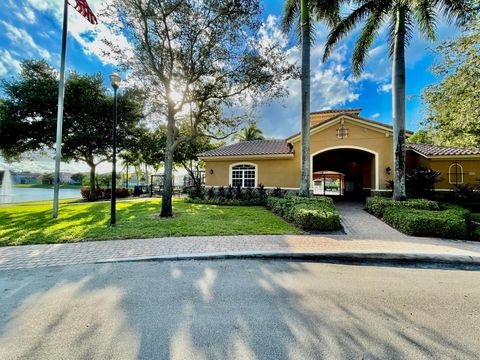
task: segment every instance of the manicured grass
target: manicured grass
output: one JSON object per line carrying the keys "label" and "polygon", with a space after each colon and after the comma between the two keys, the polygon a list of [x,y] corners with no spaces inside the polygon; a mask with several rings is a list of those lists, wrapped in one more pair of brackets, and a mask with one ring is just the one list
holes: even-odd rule
{"label": "manicured grass", "polygon": [[147,200],[117,202],[117,226],[109,228],[110,210],[110,202],[97,203],[61,204],[59,211],[60,216],[57,220],[51,219],[51,203],[24,203],[16,205],[0,206],[0,246],[48,243],[77,242],[84,240],[97,240],[175,236],[212,235],[269,234],[286,234],[299,233],[300,231],[262,207],[203,205],[186,203],[180,199],[174,199],[174,217],[169,219],[159,218],[161,200]]}
{"label": "manicured grass", "polygon": [[[15,184],[15,187],[32,188],[36,188],[53,189],[54,186],[49,184]],[[65,189],[80,189],[81,187],[81,185],[66,184],[60,184],[60,188]]]}

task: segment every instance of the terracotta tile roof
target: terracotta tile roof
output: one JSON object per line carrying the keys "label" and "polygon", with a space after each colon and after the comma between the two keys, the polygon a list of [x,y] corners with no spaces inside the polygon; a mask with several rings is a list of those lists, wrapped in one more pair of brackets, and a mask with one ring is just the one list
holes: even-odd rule
{"label": "terracotta tile roof", "polygon": [[410,143],[406,144],[406,148],[417,152],[425,156],[431,156],[468,155],[480,155],[480,148],[469,148],[454,146],[446,146],[426,144]]}
{"label": "terracotta tile roof", "polygon": [[362,108],[353,108],[349,109],[334,109],[324,110],[312,112],[310,113],[311,115],[324,114],[332,114],[332,116],[339,113],[352,113],[357,115],[361,112]]}
{"label": "terracotta tile roof", "polygon": [[286,140],[282,139],[283,140],[261,140],[247,141],[236,143],[198,154],[199,157],[222,156],[230,156],[253,155],[265,155],[288,154],[293,154],[293,150],[288,144]]}

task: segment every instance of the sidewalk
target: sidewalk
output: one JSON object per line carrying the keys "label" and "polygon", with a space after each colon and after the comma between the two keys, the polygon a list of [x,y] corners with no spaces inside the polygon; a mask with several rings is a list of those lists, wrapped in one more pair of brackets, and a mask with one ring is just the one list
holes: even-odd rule
{"label": "sidewalk", "polygon": [[435,239],[431,238],[415,238],[401,234],[400,238],[379,239],[383,235],[379,232],[378,235],[360,238],[353,235],[277,235],[219,236],[141,239],[84,242],[78,243],[5,247],[0,248],[0,270],[30,268],[65,265],[85,264],[114,259],[137,258],[146,258],[168,256],[180,256],[196,254],[268,253],[290,253],[294,254],[305,253],[355,253],[359,254],[366,253],[388,254],[439,255],[466,257],[480,257],[480,242]]}

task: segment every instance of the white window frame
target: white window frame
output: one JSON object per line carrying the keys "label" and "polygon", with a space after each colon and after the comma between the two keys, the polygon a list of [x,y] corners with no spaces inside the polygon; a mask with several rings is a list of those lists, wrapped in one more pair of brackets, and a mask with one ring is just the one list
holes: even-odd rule
{"label": "white window frame", "polygon": [[[464,171],[463,167],[460,163],[456,162],[449,166],[448,173],[449,183],[452,184],[463,184],[464,180]],[[452,167],[459,167],[457,168],[461,171],[459,173],[458,171],[453,173],[452,172]],[[460,181],[455,181],[458,180],[458,175],[460,175],[459,178]],[[452,182],[452,177],[454,178]]]}
{"label": "white window frame", "polygon": [[[255,175],[254,180],[254,184],[253,188],[259,187],[258,186],[258,168],[257,164],[253,163],[245,162],[238,162],[240,163],[235,163],[230,165],[229,170],[229,183],[232,187],[233,185],[232,173],[233,171],[235,166],[244,165],[253,166],[254,168]],[[242,177],[242,184],[241,188],[247,188],[244,186],[244,181],[245,179],[243,175]],[[253,169],[245,169],[242,171],[247,171],[247,170],[251,171]],[[238,169],[241,170],[243,169]]]}

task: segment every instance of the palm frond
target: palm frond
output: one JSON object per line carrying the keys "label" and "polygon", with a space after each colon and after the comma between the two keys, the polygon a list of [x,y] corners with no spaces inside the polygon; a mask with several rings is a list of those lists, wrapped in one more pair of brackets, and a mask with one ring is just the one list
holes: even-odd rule
{"label": "palm frond", "polygon": [[283,32],[287,33],[291,30],[294,25],[298,27],[300,12],[300,4],[298,0],[286,0],[283,15],[281,23],[281,28]]}
{"label": "palm frond", "polygon": [[348,1],[344,0],[310,0],[310,12],[316,21],[324,21],[331,27],[333,27],[341,21],[340,10],[341,4]]}
{"label": "palm frond", "polygon": [[359,7],[353,11],[345,18],[338,22],[334,28],[330,31],[325,47],[323,58],[324,63],[328,59],[335,45],[348,35],[357,25],[368,17],[375,9],[379,0],[371,0],[364,3]]}
{"label": "palm frond", "polygon": [[439,1],[425,0],[418,0],[414,2],[412,8],[413,14],[422,35],[431,40],[434,41],[436,37],[436,28],[437,8],[438,10],[437,2]]}
{"label": "palm frond", "polygon": [[459,26],[463,26],[470,20],[477,15],[475,10],[478,10],[479,4],[478,0],[438,0],[438,6],[440,10],[449,22],[452,22]]}
{"label": "palm frond", "polygon": [[387,15],[386,9],[380,7],[373,12],[370,15],[361,31],[360,35],[356,42],[354,50],[352,56],[352,70],[355,77],[358,77],[363,70],[368,53],[377,35],[379,30]]}

